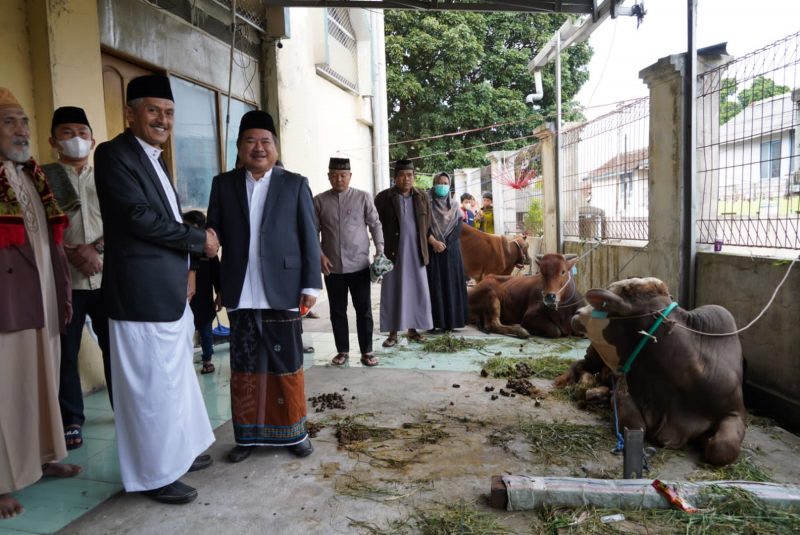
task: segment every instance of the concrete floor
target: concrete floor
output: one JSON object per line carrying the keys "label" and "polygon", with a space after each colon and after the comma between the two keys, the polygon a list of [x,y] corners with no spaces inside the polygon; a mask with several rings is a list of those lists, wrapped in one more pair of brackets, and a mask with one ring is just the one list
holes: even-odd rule
{"label": "concrete floor", "polygon": [[[93,508],[59,533],[80,534],[242,533],[277,534],[391,533],[391,522],[404,522],[418,511],[464,503],[491,514],[500,524],[519,533],[540,533],[541,523],[536,512],[511,513],[490,510],[487,505],[491,476],[506,474],[553,475],[618,477],[623,460],[609,452],[615,444],[605,419],[548,396],[549,381],[532,381],[545,392],[540,406],[526,396],[492,398],[486,387],[503,388],[505,380],[479,377],[482,362],[497,353],[512,356],[558,355],[578,359],[587,345],[585,340],[520,340],[484,335],[469,327],[457,334],[481,337],[490,344],[483,350],[444,355],[424,353],[416,343],[387,350],[379,347],[384,337],[376,333],[374,343],[382,365],[371,370],[358,364],[355,335],[351,336],[351,364],[340,368],[327,365],[335,352],[324,295],[316,309],[322,318],[304,321],[306,343],[314,344],[316,352],[306,360],[306,397],[335,392],[343,396],[347,408],[317,413],[309,406],[309,422],[321,426],[312,456],[298,460],[282,449],[262,449],[241,464],[229,464],[224,457],[233,443],[226,386],[229,379],[225,345],[217,350],[218,374],[199,377],[213,421],[221,425],[216,430],[217,442],[209,449],[216,462],[209,470],[186,475],[185,482],[197,487],[201,496],[192,505],[164,506],[137,494],[119,493],[102,503],[109,493],[98,497]],[[800,482],[800,438],[775,426],[750,425],[745,441],[745,453],[771,474],[775,482]],[[535,454],[520,429],[529,422],[584,424],[603,431],[589,456],[554,456]],[[683,479],[699,468],[696,453],[691,450],[658,456],[649,477]],[[374,428],[382,428],[388,437],[347,446],[339,444],[335,433],[337,424],[347,417]],[[48,510],[59,510],[72,499],[62,493],[48,496],[47,506],[23,515],[40,515],[45,521]],[[53,530],[17,529],[0,523],[0,533],[47,533]],[[373,291],[377,330],[379,285]],[[91,450],[91,439],[78,452]],[[30,487],[33,493],[41,484]]]}
{"label": "concrete floor", "polygon": [[[369,530],[387,529],[393,520],[403,521],[418,510],[465,501],[486,512],[491,476],[506,474],[581,476],[621,473],[621,458],[609,453],[615,442],[610,433],[595,445],[594,458],[544,458],[532,454],[529,443],[513,432],[522,422],[577,423],[608,429],[606,423],[594,414],[579,410],[569,404],[545,398],[539,408],[530,397],[491,399],[484,386],[504,387],[505,380],[481,378],[478,373],[448,371],[314,367],[306,373],[307,396],[337,392],[345,397],[346,409],[309,414],[312,422],[325,426],[314,440],[315,454],[298,460],[282,449],[258,451],[242,464],[231,465],[223,459],[232,443],[230,422],[217,429],[217,440],[210,452],[217,462],[208,470],[187,475],[184,481],[198,488],[201,497],[187,506],[164,506],[138,495],[119,494],[66,528],[64,534],[190,533],[293,534],[375,533]],[[759,465],[773,473],[776,481],[795,483],[800,478],[800,466],[796,461],[800,439],[780,429],[750,426],[745,444],[747,454],[757,457]],[[336,423],[347,415],[374,427],[393,429],[388,440],[369,440],[357,448],[340,447],[335,434]],[[677,452],[655,467],[649,477],[681,480],[698,468],[696,452]],[[502,524],[518,532],[537,533],[538,515],[534,512],[512,513],[493,511]],[[435,443],[421,442],[423,429],[435,429],[443,433]],[[492,439],[502,432],[512,432],[505,442]],[[548,389],[548,381],[536,381],[537,387]]]}

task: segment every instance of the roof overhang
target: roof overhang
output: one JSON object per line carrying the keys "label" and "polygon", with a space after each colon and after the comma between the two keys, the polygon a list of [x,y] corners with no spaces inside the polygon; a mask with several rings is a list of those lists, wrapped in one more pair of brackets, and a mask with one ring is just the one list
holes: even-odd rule
{"label": "roof overhang", "polygon": [[598,5],[603,0],[263,0],[265,7],[344,8],[398,9],[407,10],[475,11],[481,12],[505,11],[510,12],[539,13],[591,14],[594,20],[598,15]]}

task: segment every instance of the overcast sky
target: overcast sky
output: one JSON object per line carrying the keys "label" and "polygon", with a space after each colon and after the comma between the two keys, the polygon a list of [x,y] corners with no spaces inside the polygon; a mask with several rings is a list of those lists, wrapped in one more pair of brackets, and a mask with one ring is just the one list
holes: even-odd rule
{"label": "overcast sky", "polygon": [[[646,87],[639,78],[638,72],[664,56],[683,52],[687,50],[686,0],[644,0],[647,16],[637,31],[635,17],[621,17],[606,20],[590,37],[590,43],[594,50],[594,56],[590,63],[590,78],[578,94],[577,100],[588,108],[585,113],[589,119],[607,112],[614,108],[596,106],[647,95]],[[743,55],[800,30],[800,0],[698,0],[697,32],[696,36],[698,48],[722,42],[728,42],[728,52],[735,56]],[[627,0],[624,5],[632,6],[635,0]]]}

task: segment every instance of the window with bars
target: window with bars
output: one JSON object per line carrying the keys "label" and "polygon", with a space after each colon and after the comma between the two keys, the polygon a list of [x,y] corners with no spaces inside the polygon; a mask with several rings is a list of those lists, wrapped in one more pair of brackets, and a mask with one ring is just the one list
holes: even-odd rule
{"label": "window with bars", "polygon": [[358,91],[358,65],[357,42],[355,31],[351,22],[349,10],[342,8],[327,8],[326,13],[326,62],[317,65],[317,72],[334,83],[352,91]]}

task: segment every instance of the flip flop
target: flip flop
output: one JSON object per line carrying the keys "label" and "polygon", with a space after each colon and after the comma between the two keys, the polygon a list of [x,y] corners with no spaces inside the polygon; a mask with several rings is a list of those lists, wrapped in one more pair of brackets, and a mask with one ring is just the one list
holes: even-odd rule
{"label": "flip flop", "polygon": [[66,427],[64,435],[66,444],[66,450],[74,450],[80,448],[83,444],[82,431],[80,426],[71,426],[67,428]]}
{"label": "flip flop", "polygon": [[346,353],[338,353],[331,361],[332,364],[338,366],[344,365],[348,360],[350,356]]}
{"label": "flip flop", "polygon": [[387,348],[396,346],[398,342],[398,341],[396,337],[389,337],[383,342],[382,346]]}
{"label": "flip flop", "polygon": [[214,373],[215,371],[215,367],[213,363],[211,362],[204,362],[202,367],[200,371],[201,374],[207,374]]}
{"label": "flip flop", "polygon": [[379,362],[378,358],[373,355],[375,354],[362,354],[360,361],[362,365],[369,367],[378,366]]}

